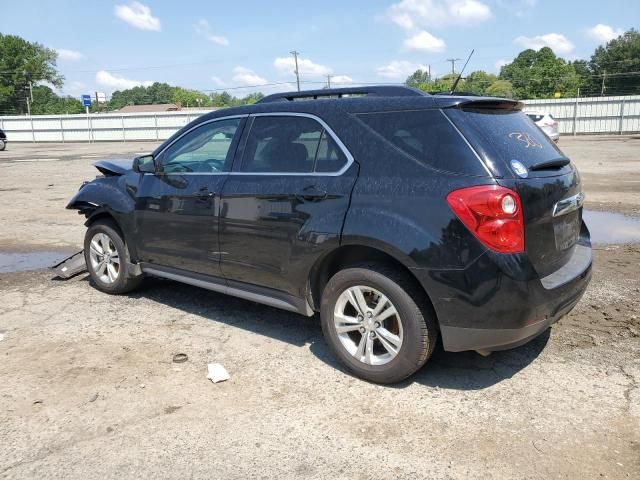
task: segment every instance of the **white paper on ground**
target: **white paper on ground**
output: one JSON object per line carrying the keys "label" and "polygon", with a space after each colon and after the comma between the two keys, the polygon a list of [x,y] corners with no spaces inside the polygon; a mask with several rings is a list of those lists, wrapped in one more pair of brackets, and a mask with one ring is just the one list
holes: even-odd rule
{"label": "white paper on ground", "polygon": [[208,373],[207,378],[211,380],[214,384],[215,383],[221,382],[227,380],[231,377],[230,376],[226,369],[220,364],[216,363],[208,364]]}

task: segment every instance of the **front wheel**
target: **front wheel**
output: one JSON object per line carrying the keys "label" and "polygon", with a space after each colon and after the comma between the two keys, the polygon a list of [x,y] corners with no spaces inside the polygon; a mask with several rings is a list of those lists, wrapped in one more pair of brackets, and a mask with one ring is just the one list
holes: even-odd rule
{"label": "front wheel", "polygon": [[392,268],[380,265],[364,265],[339,271],[329,281],[323,293],[321,304],[321,319],[324,336],[334,354],[349,371],[366,380],[378,383],[393,383],[401,381],[415,372],[426,362],[435,347],[438,332],[434,315],[426,300],[425,295],[408,276]]}
{"label": "front wheel", "polygon": [[124,294],[134,289],[141,283],[142,275],[134,276],[130,270],[129,252],[126,245],[114,222],[99,220],[88,227],[84,242],[84,252],[86,264],[92,281],[98,290],[111,294]]}
{"label": "front wheel", "polygon": [[0,139],[0,151],[4,151],[6,147],[6,142],[4,140]]}

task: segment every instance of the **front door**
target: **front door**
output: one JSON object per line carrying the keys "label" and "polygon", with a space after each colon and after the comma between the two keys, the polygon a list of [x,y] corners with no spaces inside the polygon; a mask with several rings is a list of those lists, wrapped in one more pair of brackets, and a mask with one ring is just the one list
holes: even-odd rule
{"label": "front door", "polygon": [[210,275],[220,276],[218,234],[218,215],[221,190],[230,170],[244,118],[229,118],[204,123],[185,133],[158,155],[156,162],[159,166],[157,174],[144,174],[139,186],[136,205],[136,220],[138,236],[138,251],[142,261],[157,265]]}
{"label": "front door", "polygon": [[281,291],[300,297],[304,295],[309,265],[320,255],[325,241],[329,239],[337,242],[348,206],[350,193],[356,178],[357,168],[346,150],[319,119],[301,115],[270,115],[262,114],[250,117],[246,129],[250,129],[243,144],[241,164],[235,166],[222,191],[220,223],[221,270],[227,280],[248,283]]}

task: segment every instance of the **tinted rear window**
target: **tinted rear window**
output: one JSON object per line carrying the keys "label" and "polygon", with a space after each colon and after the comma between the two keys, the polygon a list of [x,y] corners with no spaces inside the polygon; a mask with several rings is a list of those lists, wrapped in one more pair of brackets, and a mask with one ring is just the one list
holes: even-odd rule
{"label": "tinted rear window", "polygon": [[525,114],[519,111],[512,111],[481,109],[472,110],[448,109],[446,113],[474,147],[487,153],[490,161],[502,160],[508,164],[512,160],[516,160],[528,167],[541,162],[565,157],[545,133],[529,120]]}
{"label": "tinted rear window", "polygon": [[541,121],[544,116],[543,115],[535,114],[527,114],[528,117],[535,122]]}
{"label": "tinted rear window", "polygon": [[473,152],[440,110],[416,110],[414,111],[382,112],[359,114],[358,118],[387,141],[401,151],[422,163],[437,170],[481,176],[487,176],[487,172]]}

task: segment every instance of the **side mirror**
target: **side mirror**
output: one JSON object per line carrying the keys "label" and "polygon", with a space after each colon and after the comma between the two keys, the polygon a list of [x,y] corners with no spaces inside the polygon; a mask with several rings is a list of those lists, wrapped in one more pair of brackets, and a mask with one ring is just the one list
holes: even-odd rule
{"label": "side mirror", "polygon": [[145,155],[143,156],[137,157],[134,159],[132,168],[134,172],[141,173],[156,173],[156,164],[153,155]]}

